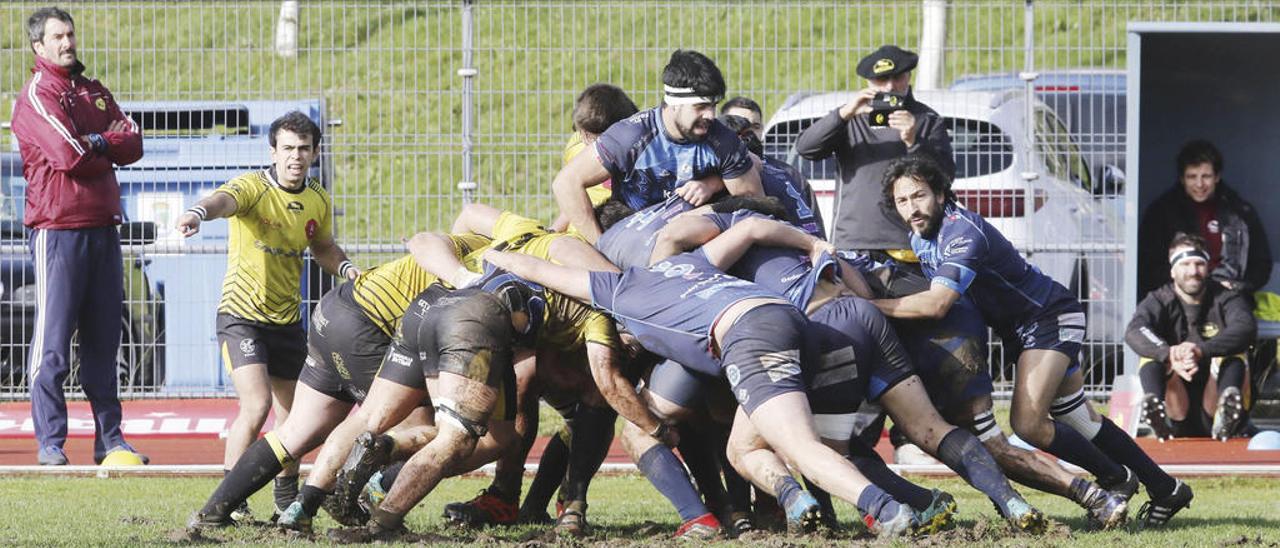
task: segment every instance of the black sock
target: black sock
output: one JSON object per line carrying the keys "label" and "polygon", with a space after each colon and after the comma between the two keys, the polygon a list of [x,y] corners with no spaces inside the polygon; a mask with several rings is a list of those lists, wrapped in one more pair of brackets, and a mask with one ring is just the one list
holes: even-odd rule
{"label": "black sock", "polygon": [[969,431],[959,428],[955,428],[940,441],[937,452],[939,459],[974,487],[988,496],[1001,509],[1006,508],[1009,501],[1020,497],[1013,489],[992,456],[976,437]]}
{"label": "black sock", "polygon": [[1142,364],[1139,368],[1138,374],[1144,394],[1152,394],[1163,400],[1165,397],[1167,386],[1167,379],[1164,364],[1160,362],[1150,361]]}
{"label": "black sock", "polygon": [[895,499],[905,503],[920,511],[925,510],[932,501],[932,492],[912,482],[893,472],[874,449],[868,446],[859,438],[852,438],[849,443],[850,460],[858,470],[871,482],[881,487]]}
{"label": "black sock", "polygon": [[603,461],[607,456],[609,446],[612,442],[617,415],[612,408],[600,408],[580,406],[572,425],[573,445],[569,448],[568,465],[562,491],[563,498],[568,502],[585,501],[590,483]]}
{"label": "black sock", "polygon": [[309,517],[314,517],[317,513],[324,500],[331,493],[321,490],[320,488],[310,485],[303,485],[300,490],[297,500],[301,503],[304,514]]}
{"label": "black sock", "polygon": [[1245,368],[1243,361],[1235,357],[1224,359],[1219,368],[1217,383],[1218,394],[1220,397],[1226,387],[1236,387],[1239,391],[1243,387]]}
{"label": "black sock", "polygon": [[277,510],[282,510],[288,507],[297,498],[299,487],[299,476],[295,474],[290,476],[277,476],[274,480],[273,496],[275,504]]}
{"label": "black sock", "polygon": [[1090,443],[1076,430],[1060,422],[1054,420],[1054,437],[1045,449],[1049,453],[1084,469],[1095,476],[1101,483],[1106,483],[1115,478],[1122,478],[1126,473],[1121,465],[1100,450],[1095,439],[1094,443]]}
{"label": "black sock", "polygon": [[1094,445],[1102,449],[1116,461],[1130,468],[1138,477],[1153,498],[1160,498],[1170,495],[1176,486],[1176,481],[1159,467],[1136,443],[1128,434],[1121,430],[1107,418],[1103,416],[1101,428],[1092,441]]}
{"label": "black sock", "polygon": [[803,478],[805,483],[805,488],[818,503],[824,517],[829,520],[836,520],[836,514],[831,495],[806,478]]}
{"label": "black sock", "polygon": [[390,464],[382,470],[382,474],[379,483],[384,490],[385,491],[389,491],[394,483],[405,463],[405,461],[398,461]]}
{"label": "black sock", "polygon": [[540,459],[538,468],[521,507],[522,512],[546,509],[552,496],[559,487],[568,469],[568,457],[570,448],[563,438],[564,433],[557,433],[549,441]]}
{"label": "black sock", "polygon": [[718,459],[715,456],[717,451],[709,446],[707,438],[704,433],[686,425],[682,425],[678,447],[681,455],[707,507],[717,513],[729,505],[727,493],[722,482]]}
{"label": "black sock", "polygon": [[231,511],[247,500],[249,496],[263,487],[284,468],[266,438],[262,438],[250,445],[230,471],[224,471],[224,478],[200,512],[206,516],[229,517]]}

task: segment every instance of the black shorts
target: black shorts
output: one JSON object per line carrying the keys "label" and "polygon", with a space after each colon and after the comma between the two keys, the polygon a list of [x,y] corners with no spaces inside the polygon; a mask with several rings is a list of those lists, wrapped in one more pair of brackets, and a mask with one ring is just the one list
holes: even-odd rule
{"label": "black shorts", "polygon": [[223,365],[229,375],[234,369],[251,364],[266,364],[269,376],[289,380],[297,380],[307,355],[306,337],[300,322],[286,325],[273,325],[240,318],[226,313],[219,313],[216,318],[217,338]]}
{"label": "black shorts", "polygon": [[[308,355],[299,380],[314,390],[336,399],[350,403],[362,403],[374,378],[377,374],[392,339],[366,316],[354,300],[351,282],[345,282],[324,295],[313,312],[308,333]],[[419,378],[420,388],[425,388],[425,383]]]}
{"label": "black shorts", "polygon": [[941,320],[894,320],[893,324],[916,369],[934,405],[941,411],[948,412],[954,406],[982,397],[989,397],[994,389],[988,365],[988,331],[984,320],[975,305],[966,297],[961,297]]}
{"label": "black shorts", "polygon": [[748,415],[765,402],[782,394],[805,391],[801,367],[807,321],[801,312],[793,306],[781,304],[766,304],[747,311],[731,326],[721,342],[721,351],[723,370],[735,397]]}
{"label": "black shorts", "polygon": [[721,379],[688,369],[676,362],[669,360],[665,360],[655,366],[650,373],[646,382],[646,386],[651,393],[679,406],[690,409],[697,409],[705,401],[708,391],[715,387],[716,383],[723,383]]}
{"label": "black shorts", "polygon": [[810,315],[810,327],[806,334],[813,358],[804,373],[811,409],[815,414],[852,414],[859,408],[863,400],[876,401],[893,386],[915,374],[904,349],[883,314],[868,300],[846,295],[826,303]]}
{"label": "black shorts", "polygon": [[1064,305],[1055,307],[1050,311],[1043,312],[1031,320],[1015,327],[1011,333],[1007,330],[1002,330],[1000,334],[1005,345],[1006,356],[1018,356],[1024,350],[1036,349],[1057,351],[1069,357],[1069,365],[1064,374],[1065,379],[1081,368],[1079,358],[1086,331],[1086,317],[1082,307],[1077,301]]}
{"label": "black shorts", "polygon": [[477,288],[466,288],[450,291],[435,283],[416,297],[403,318],[400,329],[385,355],[378,377],[410,387],[416,387],[428,377],[436,377],[441,371],[456,374],[487,385],[499,391],[499,405],[492,416],[504,420],[515,417],[515,377],[513,363],[513,350],[515,331],[511,324],[510,312],[496,297]]}

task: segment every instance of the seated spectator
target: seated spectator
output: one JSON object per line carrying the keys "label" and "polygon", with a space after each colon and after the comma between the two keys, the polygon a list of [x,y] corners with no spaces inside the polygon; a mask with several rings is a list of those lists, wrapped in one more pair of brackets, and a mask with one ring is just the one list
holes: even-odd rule
{"label": "seated spectator", "polygon": [[[577,97],[572,114],[573,132],[565,146],[562,157],[562,166],[567,165],[570,160],[588,146],[593,144],[598,137],[613,124],[638,112],[638,107],[621,88],[610,84],[598,83],[587,87]],[[587,190],[593,206],[598,205],[611,197],[611,183],[608,181]],[[564,231],[568,225],[568,219],[561,213],[550,227],[550,231]]]}
{"label": "seated spectator", "polygon": [[1246,411],[1249,401],[1247,350],[1256,337],[1256,324],[1249,301],[1238,292],[1208,281],[1210,258],[1204,242],[1199,236],[1178,232],[1167,249],[1172,281],[1150,292],[1139,304],[1125,334],[1126,343],[1140,356],[1139,376],[1145,394],[1142,418],[1162,441],[1171,437],[1202,437],[1207,435],[1223,440],[1240,433],[1246,423]]}
{"label": "seated spectator", "polygon": [[1157,266],[1163,263],[1162,251],[1167,248],[1175,233],[1182,232],[1200,236],[1206,244],[1209,278],[1226,288],[1241,292],[1252,303],[1252,294],[1268,282],[1273,264],[1265,231],[1253,206],[1222,181],[1223,157],[1217,148],[1209,141],[1197,140],[1185,144],[1176,158],[1180,182],[1149,205],[1142,216],[1139,231],[1138,298],[1170,282],[1169,271]]}

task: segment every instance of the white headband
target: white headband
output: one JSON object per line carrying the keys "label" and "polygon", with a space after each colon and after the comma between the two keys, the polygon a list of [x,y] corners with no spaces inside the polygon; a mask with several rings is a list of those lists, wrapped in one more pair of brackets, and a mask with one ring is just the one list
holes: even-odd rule
{"label": "white headband", "polygon": [[664,85],[664,103],[671,105],[689,105],[707,103],[714,105],[719,102],[719,97],[708,97],[698,96],[692,88],[683,88]]}

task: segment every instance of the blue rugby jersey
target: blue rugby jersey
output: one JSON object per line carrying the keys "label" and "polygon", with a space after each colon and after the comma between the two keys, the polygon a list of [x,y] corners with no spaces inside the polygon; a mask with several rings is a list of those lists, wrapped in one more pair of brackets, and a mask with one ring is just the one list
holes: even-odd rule
{"label": "blue rugby jersey", "polygon": [[712,328],[723,312],[736,303],[750,298],[778,298],[779,295],[753,283],[729,275],[715,268],[700,251],[695,251],[670,257],[648,268],[628,268],[623,273],[595,272],[590,273],[592,305],[609,313],[648,350],[661,357],[675,361],[692,370],[715,376],[721,375],[721,361],[711,353]]}
{"label": "blue rugby jersey", "polygon": [[[836,259],[825,253],[816,268],[811,264],[808,254],[797,249],[757,245],[752,247],[727,271],[732,275],[755,283],[784,296],[799,309],[805,309],[822,274],[836,265]],[[745,210],[729,213],[714,213],[704,215],[717,225],[722,232],[743,219],[751,217],[772,218],[755,212]]]}
{"label": "blue rugby jersey", "polygon": [[812,192],[802,174],[792,166],[767,156],[762,158],[760,177],[765,195],[776,198],[791,215],[796,225],[807,233],[819,238],[826,239],[825,229],[820,214],[812,200]]}
{"label": "blue rugby jersey", "polygon": [[738,178],[753,167],[746,146],[734,132],[718,120],[713,121],[709,132],[704,139],[694,142],[677,142],[668,135],[663,127],[660,106],[636,114],[614,124],[597,139],[595,146],[600,160],[611,176],[613,197],[638,210],[662,201],[676,189],[687,181],[717,174],[726,179]]}
{"label": "blue rugby jersey", "polygon": [[1008,240],[979,215],[949,202],[944,207],[941,225],[934,239],[925,239],[912,232],[911,245],[931,283],[942,285],[963,294],[968,293],[989,324],[998,328],[1007,328],[1023,324],[1059,307],[1074,304],[1076,299],[1066,288],[1025,261]]}
{"label": "blue rugby jersey", "polygon": [[633,267],[647,267],[656,239],[657,233],[675,217],[684,212],[695,208],[678,196],[673,195],[664,201],[641,210],[614,225],[604,232],[596,244],[596,248],[607,258],[621,269]]}

